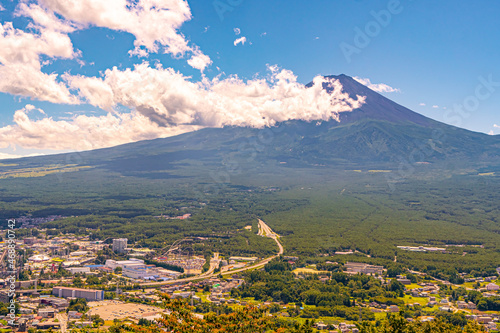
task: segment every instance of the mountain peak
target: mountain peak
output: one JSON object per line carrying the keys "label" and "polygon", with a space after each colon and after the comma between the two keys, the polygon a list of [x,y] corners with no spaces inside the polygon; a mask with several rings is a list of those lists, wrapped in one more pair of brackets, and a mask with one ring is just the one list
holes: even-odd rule
{"label": "mountain peak", "polygon": [[[344,92],[348,94],[351,98],[356,98],[357,95],[366,97],[365,103],[361,107],[350,112],[344,112],[340,114],[340,123],[357,121],[365,119],[380,120],[396,123],[412,123],[427,127],[433,127],[439,123],[396,103],[359,82],[352,77],[345,74],[339,75],[332,75],[324,76],[325,78],[338,80],[341,84]],[[332,91],[333,87],[328,83],[324,83],[322,87],[328,91]],[[306,86],[312,86],[311,82]]]}

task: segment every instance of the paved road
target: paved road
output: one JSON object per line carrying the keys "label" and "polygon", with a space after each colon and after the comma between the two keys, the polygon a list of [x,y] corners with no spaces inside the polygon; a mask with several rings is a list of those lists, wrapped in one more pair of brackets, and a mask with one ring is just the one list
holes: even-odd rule
{"label": "paved road", "polygon": [[2,254],[0,261],[2,263],[3,263],[6,255],[8,251],[8,247],[7,249],[6,247]]}
{"label": "paved road", "polygon": [[214,253],[214,255],[212,259],[211,257],[210,263],[210,267],[208,271],[204,273],[202,273],[199,277],[201,278],[207,276],[211,276],[216,268],[218,268],[220,262],[219,257],[219,253]]}
{"label": "paved road", "polygon": [[6,247],[2,254],[0,260],[0,268],[2,269],[2,273],[6,275],[8,275],[7,272],[9,271],[8,267],[8,263],[4,261],[8,251],[8,247],[7,249]]}
{"label": "paved road", "polygon": [[58,319],[60,324],[60,329],[61,333],[65,333],[67,329],[67,315],[65,314],[57,313],[56,315],[56,319]]}
{"label": "paved road", "polygon": [[282,254],[283,254],[284,250],[282,245],[279,241],[279,235],[274,232],[265,222],[259,219],[259,229],[264,231],[264,236],[267,237],[274,239],[277,244],[279,248],[279,251],[278,256]]}
{"label": "paved road", "polygon": [[[223,275],[229,275],[249,270],[258,269],[263,267],[273,259],[284,253],[284,249],[282,245],[279,240],[279,235],[274,232],[265,222],[259,219],[259,235],[270,238],[274,239],[277,244],[279,249],[278,254],[267,258],[255,264],[238,269],[228,271],[223,273]],[[215,265],[212,265],[212,259],[211,264],[210,270],[200,275],[188,278],[182,279],[173,280],[161,282],[157,282],[141,283],[140,285],[144,287],[155,287],[165,285],[176,284],[194,281],[202,279],[206,279],[215,277],[219,274],[214,274],[213,271],[215,269]],[[218,262],[218,252],[214,256]]]}

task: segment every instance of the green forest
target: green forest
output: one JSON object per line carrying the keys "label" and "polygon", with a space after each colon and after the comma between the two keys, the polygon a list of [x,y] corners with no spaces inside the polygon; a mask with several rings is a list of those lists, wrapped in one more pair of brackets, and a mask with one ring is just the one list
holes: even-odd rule
{"label": "green forest", "polygon": [[[30,217],[63,216],[59,220],[43,224],[49,236],[61,233],[89,234],[91,239],[108,241],[114,237],[126,237],[132,246],[153,248],[160,252],[177,240],[188,237],[197,238],[192,247],[200,256],[219,251],[224,256],[239,255],[265,257],[275,253],[277,249],[273,240],[257,236],[257,221],[260,217],[280,236],[286,255],[298,255],[304,264],[355,261],[360,261],[387,266],[394,263],[454,282],[461,282],[460,273],[472,276],[487,276],[495,274],[495,268],[500,266],[500,225],[498,221],[500,195],[497,190],[500,184],[499,176],[478,176],[480,170],[445,176],[439,171],[417,173],[396,182],[384,172],[375,172],[313,168],[272,168],[261,164],[258,179],[242,172],[216,182],[201,167],[191,166],[186,169],[177,169],[178,177],[156,178],[128,176],[100,168],[34,178],[1,179],[0,184],[0,217],[4,226],[8,218]],[[446,248],[443,252],[411,252],[400,250],[396,246],[432,246]],[[184,214],[192,214],[188,219],[166,219]],[[339,252],[353,251],[353,255],[338,255]]]}

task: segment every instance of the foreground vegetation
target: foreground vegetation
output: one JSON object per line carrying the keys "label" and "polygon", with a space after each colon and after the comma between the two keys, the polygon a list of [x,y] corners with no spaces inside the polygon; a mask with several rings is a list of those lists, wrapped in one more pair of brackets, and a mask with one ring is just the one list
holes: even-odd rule
{"label": "foreground vegetation", "polygon": [[[107,331],[115,333],[133,332],[150,333],[158,333],[166,331],[180,333],[210,333],[223,332],[246,333],[264,332],[269,333],[306,333],[315,331],[312,321],[307,320],[302,324],[268,316],[268,309],[247,306],[236,308],[232,313],[217,315],[213,313],[208,313],[202,318],[191,315],[193,308],[183,301],[179,300],[171,300],[165,296],[163,306],[170,311],[170,315],[166,315],[155,324],[143,320],[139,324],[121,323],[116,323]],[[366,322],[357,325],[362,333],[434,333],[438,332],[457,333],[466,333],[485,332],[481,326],[472,322],[467,323],[464,327],[457,326],[442,320],[427,322],[410,322],[400,315],[389,315],[377,325]]]}

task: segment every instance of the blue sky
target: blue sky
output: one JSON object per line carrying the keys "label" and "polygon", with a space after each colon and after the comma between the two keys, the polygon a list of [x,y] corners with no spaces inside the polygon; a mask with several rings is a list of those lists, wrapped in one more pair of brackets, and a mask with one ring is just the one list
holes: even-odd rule
{"label": "blue sky", "polygon": [[[484,133],[499,134],[500,78],[500,4],[496,1],[457,2],[453,1],[302,1],[223,0],[209,1],[154,0],[156,7],[146,8],[144,0],[128,3],[124,0],[109,0],[100,7],[97,0],[81,0],[84,9],[64,7],[62,0],[45,0],[20,2],[2,0],[0,15],[4,30],[0,37],[0,93],[0,137],[3,141],[0,154],[25,154],[97,148],[141,139],[171,135],[201,127],[224,125],[219,121],[221,110],[192,111],[191,100],[210,98],[223,100],[251,88],[272,95],[272,101],[280,98],[280,85],[269,91],[256,78],[266,78],[271,86],[281,72],[287,75],[282,81],[296,89],[293,106],[308,100],[297,85],[309,83],[315,76],[344,73],[394,88],[394,92],[383,92],[385,96],[413,110],[435,119]],[[282,115],[254,104],[255,115],[242,115],[237,108],[223,112],[234,112],[233,124],[251,124],[264,113],[278,121]],[[57,144],[57,139],[71,141],[61,133],[68,131],[80,132],[84,138],[66,145]],[[17,38],[27,40],[34,37],[39,43],[26,43],[31,51],[15,50]],[[209,80],[209,93],[189,84],[199,84],[203,80]],[[153,76],[160,88],[145,89],[145,82]],[[158,16],[157,8],[167,10],[175,16]],[[23,81],[34,87],[23,92],[18,85]],[[122,15],[109,18],[104,13],[116,13],[120,6]],[[109,135],[101,133],[107,125],[115,129]],[[43,76],[30,76],[38,72],[54,75],[53,79]],[[24,78],[16,65],[29,70]],[[235,83],[229,79],[235,74],[243,81]],[[120,92],[129,81],[128,94]],[[244,98],[236,104],[255,103]],[[357,50],[346,56],[346,47]],[[296,77],[297,83],[290,79],[291,71]],[[10,31],[7,25],[9,21],[14,25]],[[169,67],[178,74],[167,73]],[[216,94],[225,89],[231,93]],[[16,82],[11,73],[19,75]]]}

